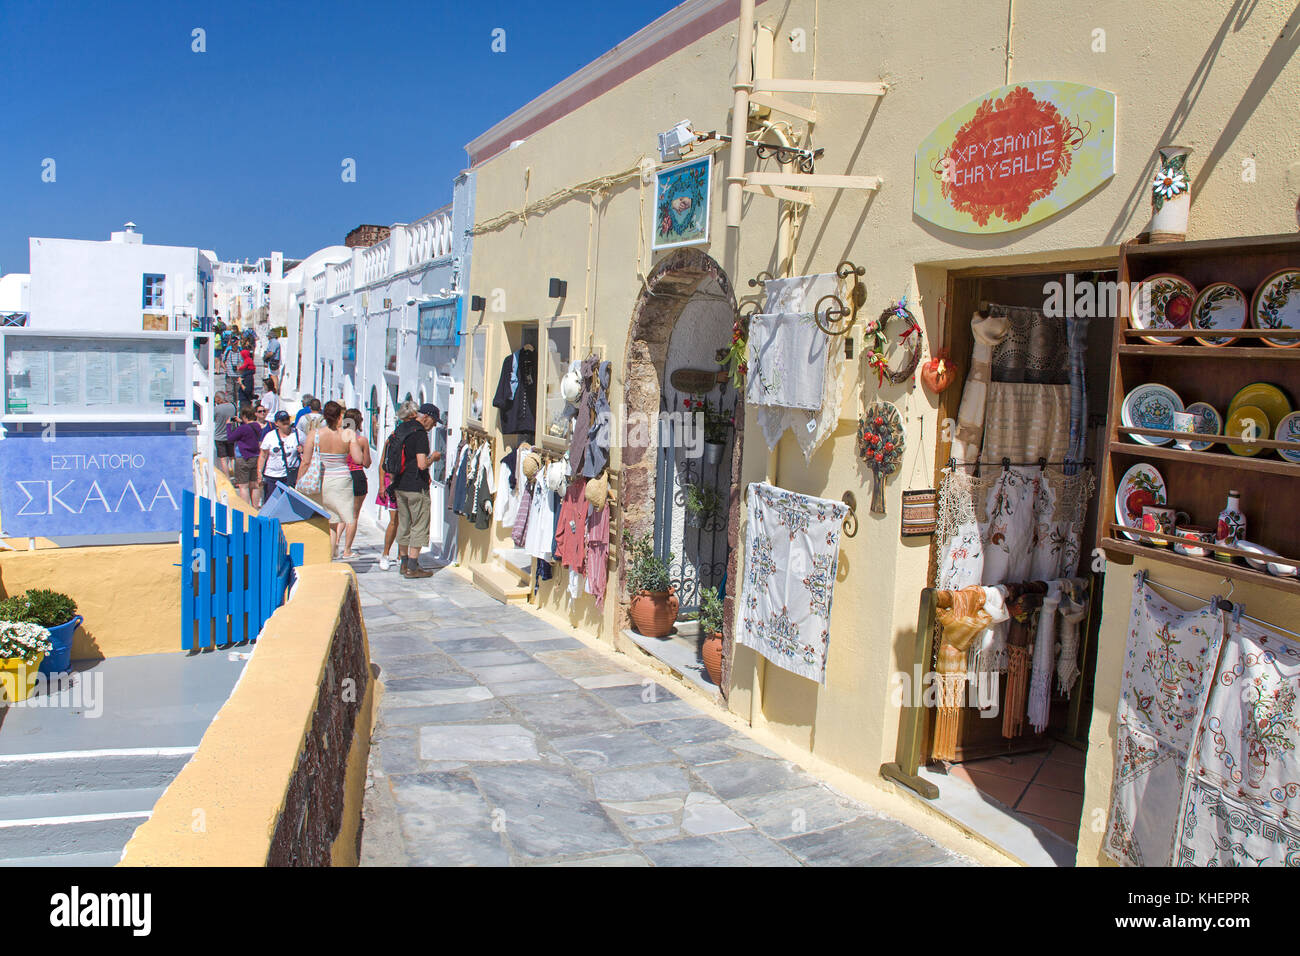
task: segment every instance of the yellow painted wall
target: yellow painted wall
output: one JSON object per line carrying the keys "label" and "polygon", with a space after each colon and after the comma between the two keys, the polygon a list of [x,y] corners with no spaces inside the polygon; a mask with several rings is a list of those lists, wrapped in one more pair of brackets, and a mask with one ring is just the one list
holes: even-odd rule
{"label": "yellow painted wall", "polygon": [[[286,540],[289,544],[302,543],[304,547],[304,565],[328,563],[332,561],[328,520],[324,516],[317,515],[308,520],[281,524]],[[234,486],[227,477],[218,471],[214,471],[217,488],[217,500],[225,502],[230,507],[248,515],[257,515],[257,509],[240,497]]]}
{"label": "yellow painted wall", "polygon": [[181,585],[178,545],[170,544],[42,549],[0,553],[0,591],[5,597],[33,588],[46,588],[66,593],[76,601],[84,622],[73,637],[72,660],[78,660],[180,651]]}
{"label": "yellow painted wall", "polygon": [[[1005,0],[970,0],[955,17],[952,3],[924,0],[875,12],[856,0],[785,0],[759,4],[756,19],[776,32],[775,75],[808,78],[815,46],[818,78],[889,82],[884,99],[822,95],[813,142],[826,150],[817,172],[884,176],[879,194],[819,189],[800,230],[794,259],[796,274],[830,271],[845,257],[865,266],[869,317],[904,295],[934,344],[948,268],[1108,257],[1146,226],[1156,146],[1174,142],[1193,147],[1190,239],[1293,232],[1300,179],[1300,129],[1293,120],[1300,89],[1295,25],[1285,25],[1290,4],[1225,4],[1216,0],[1187,0],[1176,8],[1149,0],[1098,0],[1087,5],[1017,4],[1011,81],[1064,79],[1112,90],[1118,96],[1117,176],[1054,220],[993,237],[948,233],[911,216],[914,149],[935,126],[971,99],[1006,83],[1007,7]],[[730,699],[732,710],[863,779],[879,781],[878,767],[893,758],[899,714],[888,702],[889,677],[896,669],[910,672],[918,593],[926,579],[928,548],[899,538],[900,493],[915,470],[922,487],[934,469],[935,400],[917,388],[861,386],[855,373],[847,382],[841,415],[855,420],[864,398],[882,397],[898,404],[905,418],[909,445],[899,475],[888,484],[886,517],[867,514],[871,478],[858,466],[848,423],[807,463],[789,438],[780,443],[775,474],[768,476],[766,449],[752,414],[747,417],[744,482],[774,477],[784,488],[835,499],[852,489],[861,503],[857,538],[843,540],[826,686],[795,677],[738,647]],[[581,315],[578,354],[589,333],[613,363],[613,405],[621,401],[627,328],[642,283],[657,259],[648,252],[653,190],[636,181],[615,187],[595,209],[581,196],[503,228],[476,235],[470,287],[489,301],[486,395],[493,394],[502,358],[511,350],[502,324],[554,315],[546,280],[554,275],[570,282],[562,312]],[[734,20],[477,167],[476,217],[480,223],[571,185],[657,159],[655,135],[688,117],[696,130],[729,130],[736,41]],[[748,278],[775,267],[777,201],[747,194],[740,233],[725,229],[723,163],[715,163],[710,245],[701,247],[722,264],[743,296]],[[1109,589],[1097,690],[1098,729],[1113,712],[1119,682],[1102,679],[1122,648],[1126,614],[1111,607],[1122,587]],[[572,617],[582,628],[612,642],[613,591],[603,617],[583,597]],[[473,564],[507,538],[502,531],[479,532],[462,522],[463,559]],[[1094,738],[1087,805],[1094,808],[1110,772]],[[561,573],[540,591],[546,607],[568,616]],[[795,53],[785,39],[797,27],[807,32],[807,52]],[[1241,179],[1245,158],[1255,160],[1255,182]],[[495,291],[504,291],[506,312],[491,311]],[[1215,582],[1200,579],[1187,589],[1208,594]],[[1295,609],[1270,602],[1279,612],[1295,626]],[[1104,31],[1105,52],[1096,51],[1098,29]]]}
{"label": "yellow painted wall", "polygon": [[[207,730],[195,754],[155,805],[151,817],[137,829],[125,850],[121,866],[264,866],[293,775],[302,772],[300,762],[327,677],[330,652],[348,595],[357,600],[352,570],[343,565],[303,567],[295,596],[272,616],[232,695]],[[348,758],[343,823],[329,851],[336,865],[354,865],[374,700],[373,683],[356,674],[356,687],[366,687]]]}

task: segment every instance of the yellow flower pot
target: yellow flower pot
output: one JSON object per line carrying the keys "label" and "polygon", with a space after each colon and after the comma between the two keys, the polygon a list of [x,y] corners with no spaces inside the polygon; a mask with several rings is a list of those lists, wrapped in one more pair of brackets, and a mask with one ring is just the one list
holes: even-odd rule
{"label": "yellow flower pot", "polygon": [[7,704],[18,703],[26,700],[35,685],[40,665],[45,656],[39,654],[34,663],[28,664],[21,658],[0,658],[0,701]]}

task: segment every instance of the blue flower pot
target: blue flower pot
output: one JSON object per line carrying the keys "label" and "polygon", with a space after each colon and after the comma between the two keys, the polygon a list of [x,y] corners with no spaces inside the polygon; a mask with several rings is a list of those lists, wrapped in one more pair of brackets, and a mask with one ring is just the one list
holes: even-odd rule
{"label": "blue flower pot", "polygon": [[77,628],[83,621],[82,615],[76,615],[71,620],[55,627],[49,628],[51,642],[53,646],[51,652],[44,657],[39,669],[40,673],[48,675],[66,672],[70,667],[73,637]]}

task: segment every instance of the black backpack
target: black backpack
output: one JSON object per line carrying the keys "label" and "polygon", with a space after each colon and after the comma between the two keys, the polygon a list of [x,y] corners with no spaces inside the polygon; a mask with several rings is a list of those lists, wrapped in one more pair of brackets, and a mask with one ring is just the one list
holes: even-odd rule
{"label": "black backpack", "polygon": [[404,441],[410,433],[409,423],[403,422],[392,432],[386,441],[382,457],[382,464],[383,470],[395,478],[401,475],[406,465]]}

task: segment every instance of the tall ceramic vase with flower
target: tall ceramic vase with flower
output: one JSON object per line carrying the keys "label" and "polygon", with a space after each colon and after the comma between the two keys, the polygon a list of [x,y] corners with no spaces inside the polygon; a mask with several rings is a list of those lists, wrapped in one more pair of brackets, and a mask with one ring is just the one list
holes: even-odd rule
{"label": "tall ceramic vase with flower", "polygon": [[1159,148],[1160,161],[1152,183],[1152,215],[1149,238],[1150,243],[1178,242],[1186,239],[1190,210],[1190,174],[1187,169],[1187,160],[1191,150],[1187,147],[1170,145]]}

